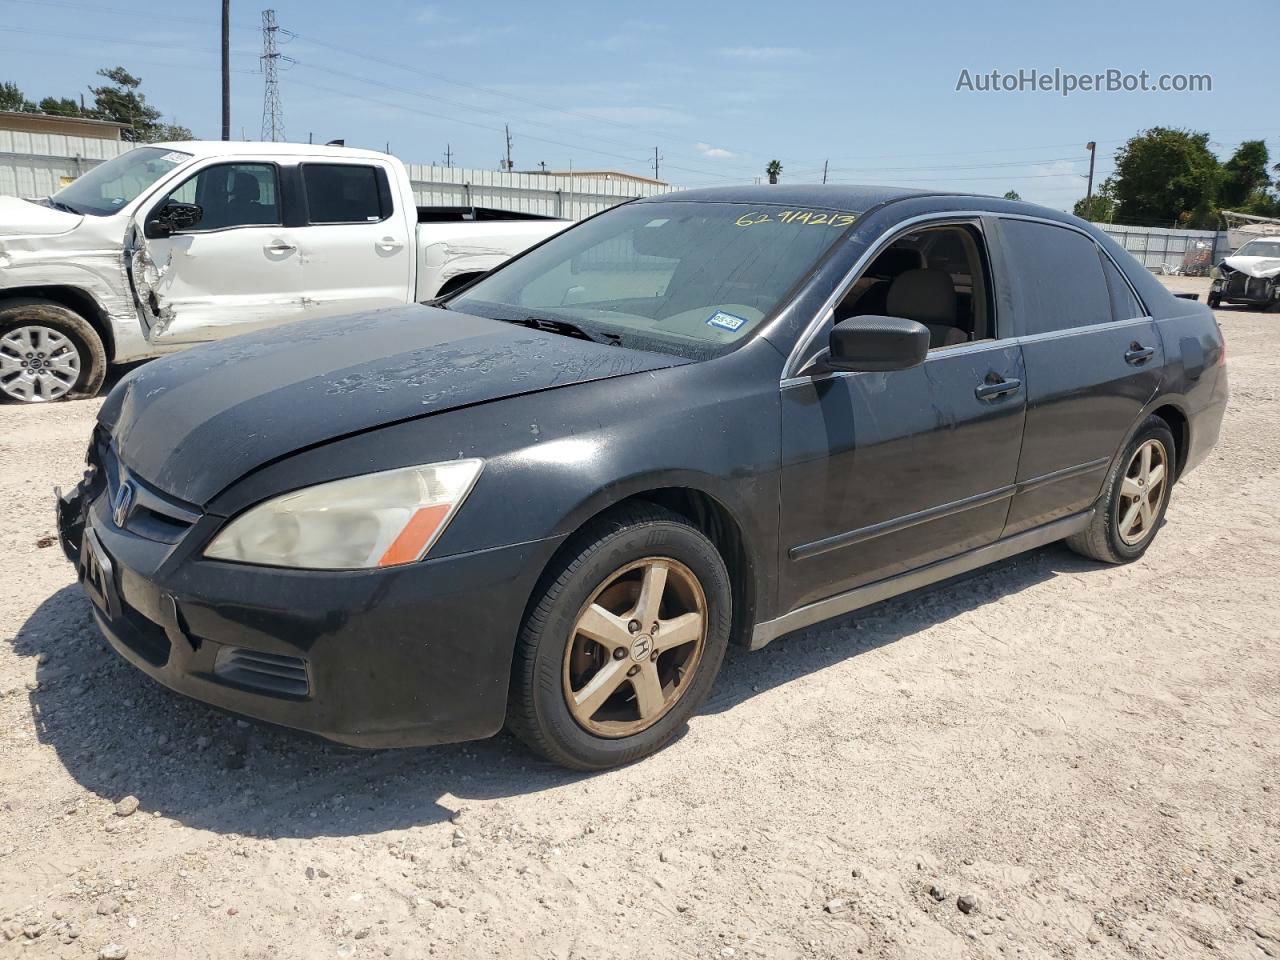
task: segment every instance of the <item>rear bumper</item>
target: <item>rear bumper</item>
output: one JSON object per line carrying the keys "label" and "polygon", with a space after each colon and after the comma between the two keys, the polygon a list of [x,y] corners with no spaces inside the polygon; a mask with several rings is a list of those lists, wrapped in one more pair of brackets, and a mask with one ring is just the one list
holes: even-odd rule
{"label": "rear bumper", "polygon": [[76,561],[97,622],[112,648],[131,664],[172,690],[229,711],[360,747],[416,746],[480,738],[497,733],[504,721],[512,652],[528,595],[556,542],[539,541],[375,571],[331,572],[281,570],[191,558],[175,562],[173,546],[139,538],[113,525],[101,496],[86,506],[78,493],[59,500],[59,532],[65,551]]}

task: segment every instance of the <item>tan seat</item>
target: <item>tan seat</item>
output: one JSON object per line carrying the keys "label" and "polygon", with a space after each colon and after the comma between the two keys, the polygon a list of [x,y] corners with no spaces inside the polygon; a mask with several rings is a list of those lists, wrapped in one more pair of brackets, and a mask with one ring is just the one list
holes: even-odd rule
{"label": "tan seat", "polygon": [[889,288],[886,298],[886,311],[888,315],[918,321],[930,330],[930,347],[935,348],[968,342],[969,336],[957,323],[957,298],[951,276],[942,270],[921,268],[906,271],[895,278]]}

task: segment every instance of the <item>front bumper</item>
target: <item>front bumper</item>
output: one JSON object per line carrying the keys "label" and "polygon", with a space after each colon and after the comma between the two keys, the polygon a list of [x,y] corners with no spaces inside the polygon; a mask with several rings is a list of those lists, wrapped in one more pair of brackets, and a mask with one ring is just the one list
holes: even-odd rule
{"label": "front bumper", "polygon": [[59,538],[91,601],[95,620],[113,648],[136,667],[174,691],[232,712],[361,747],[428,745],[486,737],[498,732],[504,721],[512,654],[528,596],[558,541],[545,540],[436,559],[384,570],[349,572],[295,571],[205,560],[192,550],[139,537],[113,523],[105,496],[90,483],[58,501]]}
{"label": "front bumper", "polygon": [[1273,278],[1262,278],[1250,277],[1237,271],[1228,277],[1216,278],[1211,283],[1210,294],[1226,302],[1267,306],[1280,302],[1280,282]]}

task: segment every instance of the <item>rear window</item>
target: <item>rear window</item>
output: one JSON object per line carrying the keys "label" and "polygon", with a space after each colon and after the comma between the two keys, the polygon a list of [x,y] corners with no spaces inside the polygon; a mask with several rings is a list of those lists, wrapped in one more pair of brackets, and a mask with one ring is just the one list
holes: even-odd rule
{"label": "rear window", "polygon": [[1112,305],[1097,246],[1087,236],[1070,229],[1030,221],[1003,219],[1002,226],[1005,242],[1004,246],[1015,293],[1017,311],[1024,333],[1030,335],[1060,331],[1112,321]]}
{"label": "rear window", "polygon": [[377,167],[349,164],[304,164],[302,170],[309,223],[345,223],[374,222],[382,220],[391,211],[384,211]]}

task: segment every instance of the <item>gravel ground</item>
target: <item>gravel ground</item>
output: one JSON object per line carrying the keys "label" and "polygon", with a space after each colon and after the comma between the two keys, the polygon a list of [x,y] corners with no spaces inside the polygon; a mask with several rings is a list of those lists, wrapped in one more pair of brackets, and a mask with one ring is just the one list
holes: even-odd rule
{"label": "gravel ground", "polygon": [[[243,724],[161,689],[107,651],[52,537],[51,484],[75,481],[97,402],[0,409],[0,570],[0,957],[702,957],[1232,957],[1280,957],[1280,679],[1280,316],[1222,309],[1234,395],[1221,442],[1210,459],[1176,488],[1166,527],[1142,563],[1106,569],[1055,546],[780,641],[758,654],[731,651],[712,700],[669,750],[627,769],[586,777],[537,762],[506,737],[475,744],[405,752],[351,753],[302,736]],[[1203,290],[1204,281],[1170,280],[1181,288]]]}

